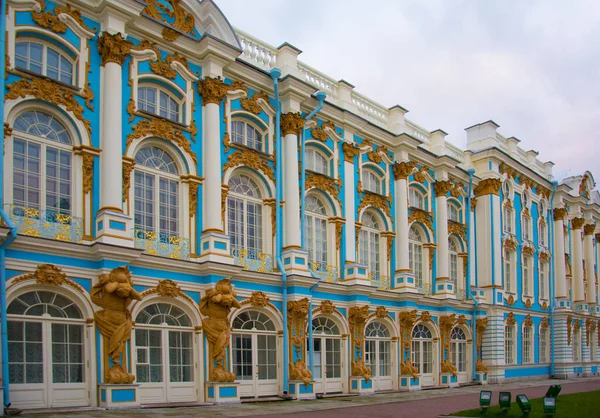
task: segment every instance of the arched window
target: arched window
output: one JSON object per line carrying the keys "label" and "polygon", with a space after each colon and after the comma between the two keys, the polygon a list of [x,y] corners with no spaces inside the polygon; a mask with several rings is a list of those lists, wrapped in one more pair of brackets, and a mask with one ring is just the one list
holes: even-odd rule
{"label": "arched window", "polygon": [[384,194],[382,186],[382,181],[380,177],[373,171],[369,169],[363,169],[361,178],[364,190],[375,193],[380,194]]}
{"label": "arched window", "polygon": [[277,331],[273,322],[268,316],[261,312],[253,310],[241,312],[233,321],[232,327],[237,330],[247,330],[270,331]]}
{"label": "arched window", "polygon": [[417,287],[422,287],[424,283],[423,282],[423,240],[420,232],[416,227],[412,226],[409,232],[409,264],[410,270],[414,273],[415,277],[415,282]]}
{"label": "arched window", "polygon": [[409,204],[410,206],[418,209],[424,210],[428,209],[426,207],[425,195],[420,190],[415,187],[410,187],[409,190]]}
{"label": "arched window", "polygon": [[[45,210],[55,214],[63,214],[72,215],[73,197],[73,167],[72,142],[66,128],[61,122],[51,115],[40,111],[25,111],[18,116],[14,123],[12,159],[13,159],[13,204],[18,206]],[[54,218],[48,220],[54,223]]]}
{"label": "arched window", "polygon": [[329,161],[322,153],[318,151],[313,147],[308,147],[306,150],[306,156],[305,154],[306,162],[306,169],[312,171],[325,175],[329,175]]}
{"label": "arched window", "polygon": [[523,342],[522,346],[523,354],[523,364],[533,363],[533,350],[534,342],[533,327],[529,326],[523,326]]}
{"label": "arched window", "polygon": [[380,271],[380,226],[375,216],[368,212],[365,212],[362,217],[362,226],[359,237],[359,263],[368,266],[371,275],[379,275]]}
{"label": "arched window", "polygon": [[75,303],[69,299],[57,293],[48,291],[32,291],[19,296],[10,303],[7,309],[7,314],[14,315],[39,316],[47,315],[57,318],[65,318],[82,319],[83,315]]}
{"label": "arched window", "polygon": [[380,390],[384,383],[381,379],[392,375],[391,368],[391,359],[392,357],[390,333],[388,329],[382,322],[374,321],[367,325],[365,331],[365,363],[371,370],[372,375],[377,381],[377,385]]}
{"label": "arched window", "polygon": [[417,324],[412,331],[412,348],[411,353],[413,365],[417,367],[418,371],[421,376],[421,382],[426,386],[433,384],[433,347],[432,333],[426,325],[422,324]]}
{"label": "arched window", "polygon": [[451,332],[450,338],[451,342],[450,349],[450,357],[451,361],[457,368],[458,372],[466,372],[467,354],[467,346],[466,341],[467,339],[465,333],[462,329],[458,327],[454,327]]}
{"label": "arched window", "polygon": [[334,321],[326,317],[320,317],[313,319],[312,323],[313,329],[313,334],[337,335],[336,336],[340,335],[339,327],[335,323]]}
{"label": "arched window", "polygon": [[448,219],[455,222],[460,222],[460,213],[459,209],[456,205],[449,203],[448,204]]}
{"label": "arched window", "polygon": [[511,187],[509,181],[510,180],[505,180],[502,185],[503,197],[504,199],[511,200]]}
{"label": "arched window", "polygon": [[365,329],[365,338],[390,338],[390,333],[387,327],[383,323],[376,321],[369,323]]}
{"label": "arched window", "polygon": [[192,326],[191,318],[180,308],[171,304],[165,303],[157,303],[155,304],[149,305],[142,310],[136,317],[136,324],[161,325],[177,326],[188,327]]}
{"label": "arched window", "polygon": [[232,177],[229,182],[229,194],[227,200],[227,208],[228,230],[231,241],[231,247],[234,249],[244,249],[252,251],[262,252],[263,248],[262,202],[260,190],[256,182],[246,175],[239,174]]}
{"label": "arched window", "polygon": [[322,268],[328,263],[327,251],[328,242],[327,237],[327,219],[325,206],[319,198],[313,195],[306,196],[306,234],[308,255],[310,263],[318,263]]}
{"label": "arched window", "polygon": [[154,232],[160,234],[160,240],[167,240],[171,237],[179,236],[179,177],[176,164],[172,157],[162,149],[155,146],[146,146],[138,151],[135,156],[134,183],[134,216],[135,228],[142,233]]}
{"label": "arched window", "polygon": [[504,251],[504,267],[505,287],[507,292],[514,293],[514,285],[513,280],[514,282],[513,265],[513,255],[512,251],[507,248]]}
{"label": "arched window", "polygon": [[450,278],[456,286],[458,282],[458,246],[455,239],[451,237],[448,239],[449,261],[449,266]]}
{"label": "arched window", "polygon": [[515,326],[511,325],[505,325],[505,364],[515,364],[515,345],[516,341],[515,338]]}
{"label": "arched window", "polygon": [[71,85],[74,84],[73,61],[57,48],[44,43],[29,41],[18,41],[15,46],[15,64],[16,68],[45,76],[57,81]]}
{"label": "arched window", "polygon": [[138,101],[137,105],[138,109],[176,122],[180,122],[180,107],[179,103],[168,90],[154,86],[142,86],[138,87]]}
{"label": "arched window", "polygon": [[252,124],[242,120],[232,120],[232,134],[231,138],[233,143],[240,144],[259,151],[264,151],[263,136],[257,128]]}

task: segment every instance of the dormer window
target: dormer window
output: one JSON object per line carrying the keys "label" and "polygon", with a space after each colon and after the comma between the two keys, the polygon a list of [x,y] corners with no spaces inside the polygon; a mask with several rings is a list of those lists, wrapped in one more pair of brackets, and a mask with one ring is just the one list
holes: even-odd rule
{"label": "dormer window", "polygon": [[234,120],[232,123],[232,142],[263,152],[263,136],[257,128],[248,122],[240,120]]}
{"label": "dormer window", "polygon": [[15,59],[16,68],[29,71],[52,79],[70,85],[74,84],[73,68],[73,64],[72,60],[55,48],[49,46],[44,43],[34,42],[16,42]]}
{"label": "dormer window", "polygon": [[179,123],[180,119],[179,103],[167,92],[157,87],[146,86],[138,87],[138,100],[137,105],[139,110],[159,116]]}

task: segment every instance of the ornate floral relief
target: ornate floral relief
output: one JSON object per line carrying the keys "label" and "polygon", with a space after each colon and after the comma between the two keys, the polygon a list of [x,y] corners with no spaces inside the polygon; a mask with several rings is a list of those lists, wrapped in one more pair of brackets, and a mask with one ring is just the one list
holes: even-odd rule
{"label": "ornate floral relief", "polygon": [[251,97],[245,98],[240,99],[240,103],[242,108],[247,111],[257,115],[261,113],[263,109],[259,102],[259,98],[267,102],[269,99],[267,94],[263,91],[259,92],[255,92]]}
{"label": "ornate floral relief", "polygon": [[335,187],[341,185],[340,181],[319,173],[311,172],[307,172],[306,177],[306,190],[313,188],[317,188],[325,192],[332,197],[339,203],[341,208],[341,201],[339,197],[339,190]]}
{"label": "ornate floral relief", "polygon": [[589,199],[589,186],[588,188],[589,174],[585,173],[581,180],[580,184],[579,185],[579,195],[582,196],[587,197],[585,198]]}
{"label": "ornate floral relief", "polygon": [[422,184],[425,183],[426,179],[426,175],[429,174],[429,167],[428,167],[424,165],[414,173],[414,180]]}
{"label": "ornate floral relief", "polygon": [[433,230],[433,225],[430,213],[420,209],[412,208],[409,217],[408,221],[409,225],[414,222],[417,222],[425,225],[431,230]]}
{"label": "ornate floral relief", "polygon": [[546,317],[542,318],[542,319],[540,324],[541,328],[546,329],[550,326],[549,325],[548,321]]}
{"label": "ornate floral relief", "polygon": [[331,314],[335,311],[336,307],[335,306],[330,300],[323,300],[318,308],[321,313],[326,314]]}
{"label": "ornate floral relief", "polygon": [[366,321],[369,315],[369,306],[366,305],[362,307],[350,307],[348,319],[350,329],[353,351],[357,353],[356,360],[354,360],[355,356],[352,356],[353,375],[362,376],[368,381],[371,377],[371,370],[367,367],[358,362],[362,359],[364,363],[364,341],[365,337],[364,333]]}
{"label": "ornate floral relief", "polygon": [[[382,159],[383,155],[387,155],[388,149],[384,146],[380,146],[376,149],[371,150],[373,151],[367,152],[367,158],[372,162],[378,164],[382,162]],[[364,141],[363,144],[361,145],[364,145]]]}
{"label": "ornate floral relief", "polygon": [[32,20],[38,25],[42,27],[50,30],[56,33],[65,33],[67,29],[67,25],[59,20],[58,13],[50,11],[44,12],[45,6],[45,2],[42,0],[38,0],[39,5],[42,12],[31,11]]}
{"label": "ornate floral relief", "polygon": [[548,309],[548,305],[546,301],[545,300],[542,304],[542,308],[543,310],[547,310]]}
{"label": "ornate floral relief", "polygon": [[156,288],[157,292],[160,296],[174,298],[180,295],[182,292],[179,286],[173,281],[168,279],[166,280],[161,280],[158,284]]}
{"label": "ornate floral relief", "polygon": [[455,182],[457,183],[454,183],[452,188],[450,191],[451,196],[455,197],[453,198],[458,198],[460,197],[462,192],[464,192],[464,187],[463,183],[459,182]]}
{"label": "ornate floral relief", "polygon": [[437,197],[444,196],[446,196],[450,190],[454,187],[453,183],[449,181],[435,181],[434,184],[434,190]]}
{"label": "ornate floral relief", "polygon": [[345,222],[345,219],[340,217],[333,217],[328,219],[329,222],[334,224],[335,225],[336,241],[336,248],[338,251],[341,247],[342,231],[343,226]]}
{"label": "ornate floral relief", "polygon": [[360,149],[353,144],[352,144],[345,142],[342,145],[342,147],[344,155],[344,160],[351,163],[354,163],[354,157],[356,157],[360,151]]}
{"label": "ornate floral relief", "polygon": [[533,326],[533,322],[532,318],[530,314],[528,314],[525,318],[523,324],[524,327],[531,327]]}
{"label": "ornate floral relief", "polygon": [[[174,41],[179,35],[177,31],[190,35],[194,33],[195,20],[193,15],[185,11],[185,10],[181,5],[181,0],[165,0],[171,7],[171,9],[167,8],[165,4],[160,3],[156,0],[146,0],[147,5],[143,12],[145,14],[173,28],[164,28],[162,34],[164,39],[170,41]],[[168,16],[170,20],[163,16],[164,15]]]}
{"label": "ornate floral relief", "polygon": [[94,162],[95,158],[93,154],[85,153],[83,155],[83,191],[84,195],[90,192],[92,189],[94,170]]}
{"label": "ornate floral relief", "polygon": [[499,190],[502,184],[499,179],[485,179],[481,180],[474,190],[475,196],[478,197],[492,194],[499,195]]}
{"label": "ornate floral relief", "polygon": [[516,323],[516,321],[514,317],[514,313],[510,312],[511,313],[508,313],[506,320],[506,324],[510,326],[514,326]]}
{"label": "ornate floral relief", "polygon": [[454,234],[459,235],[462,239],[466,241],[466,232],[467,226],[458,222],[452,221],[453,220],[448,220],[448,234]]}
{"label": "ornate floral relief", "polygon": [[[184,56],[180,56],[176,51],[175,53],[167,56],[165,60],[161,60],[155,61],[150,63],[150,69],[156,74],[164,77],[170,79],[176,79],[177,71],[173,69],[171,65],[174,61],[178,62],[184,66],[187,70],[191,72],[191,70],[188,65],[187,60]],[[160,56],[160,54],[157,55]]]}
{"label": "ornate floral relief", "polygon": [[357,250],[358,251],[359,246],[359,242],[360,232],[362,228],[362,223],[358,222],[355,222],[355,247]]}
{"label": "ornate floral relief", "polygon": [[198,81],[198,92],[202,97],[204,106],[211,103],[219,105],[227,93],[239,90],[247,91],[246,87],[240,81],[234,81],[230,86],[224,83],[221,77],[211,78],[213,77],[206,77]]}
{"label": "ornate floral relief", "polygon": [[254,307],[265,307],[270,303],[270,299],[265,292],[259,291],[254,291],[249,299],[249,303]]}
{"label": "ornate floral relief", "polygon": [[412,334],[412,330],[417,319],[417,310],[413,310],[411,311],[406,311],[400,312],[399,317],[399,321],[401,330],[401,334],[403,343],[403,347],[407,350],[411,349]]}
{"label": "ornate floral relief", "polygon": [[535,187],[535,183],[530,179],[523,176],[520,176],[519,179],[520,179],[520,183],[525,187],[531,190]]}
{"label": "ornate floral relief", "polygon": [[421,322],[431,322],[432,320],[431,315],[429,311],[422,311],[421,314],[420,318],[419,318]]}
{"label": "ornate floral relief", "polygon": [[433,264],[436,248],[436,244],[430,243],[428,244],[424,244],[424,248],[427,248],[428,250],[429,264],[429,269],[432,270],[433,270]]}
{"label": "ornate floral relief", "polygon": [[329,138],[329,134],[326,132],[326,128],[329,128],[335,131],[335,126],[332,121],[327,121],[322,123],[321,127],[316,127],[311,130],[311,134],[313,138],[322,142],[326,142]]}
{"label": "ornate floral relief", "polygon": [[518,176],[518,172],[504,163],[500,163],[499,169],[502,174],[506,174],[508,178],[514,179]]}
{"label": "ornate floral relief", "polygon": [[122,177],[123,184],[122,189],[122,197],[125,202],[129,201],[129,192],[131,185],[131,173],[135,165],[134,159],[127,159],[123,158]]}
{"label": "ornate floral relief", "polygon": [[367,207],[372,206],[379,209],[383,212],[391,219],[391,211],[388,203],[391,202],[391,197],[386,197],[378,194],[365,191],[358,208],[358,213],[360,213],[363,209]]}
{"label": "ornate floral relief", "polygon": [[395,237],[395,233],[392,232],[384,234],[383,232],[382,235],[386,238],[387,260],[390,261],[391,257],[393,248],[393,244]]}
{"label": "ornate floral relief", "polygon": [[102,35],[98,40],[98,49],[101,56],[101,65],[104,66],[108,63],[112,62],[122,66],[125,60],[129,55],[130,51],[133,46],[132,42],[129,41],[124,38],[121,33],[114,34],[114,35],[104,31]]}
{"label": "ornate floral relief", "polygon": [[476,371],[478,372],[482,372],[487,373],[488,371],[487,367],[479,357],[476,362]]}
{"label": "ornate floral relief", "polygon": [[570,314],[567,318],[566,324],[567,326],[567,335],[568,345],[571,345],[571,332],[573,323],[573,319],[571,315]]}
{"label": "ornate floral relief", "polygon": [[514,297],[513,295],[509,295],[509,297],[505,299],[506,303],[511,306],[514,305],[515,301]]}
{"label": "ornate floral relief", "polygon": [[160,51],[158,48],[157,44],[152,42],[148,40],[143,40],[137,45],[132,47],[131,50],[137,51],[141,51],[150,50],[154,52],[158,59],[161,55]]}
{"label": "ornate floral relief", "polygon": [[526,299],[524,306],[529,309],[532,308],[532,300],[530,299]]}
{"label": "ornate floral relief", "polygon": [[393,167],[393,171],[395,180],[406,179],[410,176],[417,167],[416,162],[410,161],[405,162],[394,163],[392,167]]}
{"label": "ornate floral relief", "polygon": [[486,327],[487,329],[488,320],[487,318],[480,318],[476,320],[476,328],[477,340],[476,344],[478,350],[481,350],[482,346],[482,340]]}
{"label": "ornate floral relief", "polygon": [[281,133],[283,137],[290,134],[294,135],[298,135],[299,131],[303,128],[305,121],[300,113],[293,113],[291,112],[287,113],[281,113]]}
{"label": "ornate floral relief", "polygon": [[148,136],[155,136],[164,139],[177,145],[184,149],[191,157],[197,165],[197,157],[195,153],[191,148],[190,142],[185,137],[180,130],[174,128],[171,123],[161,119],[153,119],[151,120],[142,120],[133,127],[133,133],[128,134],[126,144],[127,148],[136,139]]}
{"label": "ornate floral relief", "polygon": [[83,115],[84,109],[75,98],[72,92],[64,88],[58,84],[49,80],[37,78],[33,78],[30,80],[22,79],[12,84],[7,86],[8,92],[5,96],[5,100],[24,98],[28,96],[32,96],[42,101],[46,101],[59,106],[63,106],[66,110],[73,113],[75,117],[84,124],[90,136],[92,132],[91,124]]}
{"label": "ornate floral relief", "polygon": [[196,182],[190,182],[188,186],[189,188],[189,216],[191,217],[196,216],[197,211],[198,199],[198,192],[199,184]]}
{"label": "ornate floral relief", "polygon": [[465,326],[467,324],[467,320],[465,316],[466,315],[459,315],[457,319],[457,323],[462,326]]}
{"label": "ornate floral relief", "polygon": [[307,387],[312,379],[312,373],[307,369],[305,359],[305,349],[304,344],[306,339],[304,330],[306,329],[309,306],[309,302],[308,297],[297,301],[289,301],[287,306],[288,312],[288,324],[289,336],[292,350],[295,350],[297,361],[293,361],[294,356],[290,356],[290,380],[302,380]]}
{"label": "ornate floral relief", "polygon": [[450,333],[451,331],[457,323],[456,313],[455,315],[454,313],[447,316],[439,316],[439,325],[442,342],[442,347],[448,351],[450,347]]}
{"label": "ornate floral relief", "polygon": [[590,335],[595,329],[595,322],[588,318],[585,323],[586,344],[586,346],[589,346],[590,342]]}
{"label": "ornate floral relief", "polygon": [[261,172],[274,182],[275,182],[274,170],[265,159],[264,159],[256,152],[250,149],[243,149],[230,154],[227,162],[223,167],[223,172],[226,172],[230,168],[241,166],[249,167]]}

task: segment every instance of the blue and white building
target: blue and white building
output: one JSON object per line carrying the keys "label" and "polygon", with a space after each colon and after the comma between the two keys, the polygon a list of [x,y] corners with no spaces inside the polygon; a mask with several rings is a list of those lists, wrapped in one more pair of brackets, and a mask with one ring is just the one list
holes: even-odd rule
{"label": "blue and white building", "polygon": [[[504,136],[492,120],[468,128],[465,151],[447,142],[444,130],[429,131],[411,120],[402,106],[385,107],[357,92],[349,82],[337,81],[300,61],[301,50],[285,42],[276,48],[234,28],[212,0],[107,0],[70,3],[46,0],[6,0],[3,4],[4,69],[2,204],[1,242],[2,305],[4,402],[25,409],[102,405],[101,337],[93,320],[97,307],[88,294],[100,275],[126,265],[143,300],[131,305],[134,329],[127,347],[126,366],[136,377],[137,403],[198,403],[216,398],[207,376],[207,351],[199,303],[207,289],[229,276],[242,307],[232,311],[227,366],[237,377],[231,399],[276,396],[286,392],[301,399],[315,394],[380,391],[456,385],[473,381],[495,383],[517,378],[590,376],[598,373],[599,316],[598,277],[600,198],[590,171],[554,183],[552,163],[542,161],[517,138]],[[299,360],[313,373],[309,386],[292,381]],[[295,315],[294,306],[309,303],[307,315]]]}

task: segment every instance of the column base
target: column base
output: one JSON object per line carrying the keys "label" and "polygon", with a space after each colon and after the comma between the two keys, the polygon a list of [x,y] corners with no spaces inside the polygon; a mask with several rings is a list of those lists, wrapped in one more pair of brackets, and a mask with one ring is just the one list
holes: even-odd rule
{"label": "column base", "polygon": [[296,400],[313,400],[317,398],[314,392],[314,380],[309,385],[305,385],[304,381],[300,380],[289,380],[288,393],[296,398]]}
{"label": "column base", "polygon": [[95,241],[107,244],[133,248],[134,247],[133,230],[133,222],[130,216],[115,211],[107,210],[102,210],[97,214],[96,221],[97,234]]}
{"label": "column base", "polygon": [[485,372],[476,372],[476,375],[475,380],[483,385],[487,385],[488,384],[487,373]]}
{"label": "column base", "polygon": [[574,302],[573,305],[573,311],[583,313],[588,312],[588,307],[587,303],[583,302]]}
{"label": "column base", "polygon": [[556,310],[570,310],[571,306],[571,302],[566,298],[557,298],[556,301]]}
{"label": "column base", "polygon": [[595,303],[588,303],[588,312],[592,315],[597,314],[595,313],[599,312],[600,307],[594,302]]}
{"label": "column base", "polygon": [[[476,299],[479,304],[484,303],[485,303],[486,299],[485,293],[483,289],[471,286],[471,293],[475,299]],[[471,298],[469,297],[466,299],[468,300]]]}
{"label": "column base", "polygon": [[288,275],[296,275],[312,277],[312,276],[309,270],[308,261],[308,254],[306,251],[302,251],[300,247],[288,247],[282,251],[281,256],[284,267]]}
{"label": "column base", "polygon": [[124,409],[139,408],[140,404],[138,394],[137,392],[140,385],[138,384],[98,384],[99,394],[99,406],[106,409]]}
{"label": "column base", "polygon": [[369,395],[374,394],[373,381],[370,379],[366,380],[364,376],[352,376],[349,378],[350,384],[350,393],[356,393],[362,395]]}
{"label": "column base", "polygon": [[344,267],[345,273],[345,278],[344,283],[350,285],[358,284],[360,285],[371,286],[371,281],[368,275],[367,267],[361,264],[355,263],[347,263]]}
{"label": "column base", "polygon": [[239,383],[235,382],[206,382],[207,400],[209,402],[213,402],[217,404],[228,404],[239,403],[241,402],[238,389]]}
{"label": "column base", "polygon": [[441,373],[441,385],[446,386],[450,388],[454,388],[459,386],[458,380],[458,376],[451,373]]}
{"label": "column base", "polygon": [[415,378],[411,375],[400,375],[399,378],[399,385],[400,389],[403,389],[411,391],[420,391],[421,389],[420,379],[419,378]]}
{"label": "column base", "polygon": [[229,236],[224,234],[220,231],[206,231],[201,234],[200,249],[200,255],[198,259],[201,262],[209,261],[227,264],[233,264],[234,257],[231,254],[230,241]]}
{"label": "column base", "polygon": [[399,293],[417,293],[418,291],[416,287],[415,279],[413,273],[409,271],[397,270],[394,274],[392,284],[392,291]]}
{"label": "column base", "polygon": [[434,298],[439,299],[456,299],[455,288],[454,284],[451,279],[447,278],[437,278],[435,287]]}

